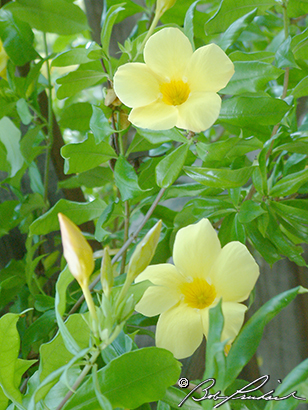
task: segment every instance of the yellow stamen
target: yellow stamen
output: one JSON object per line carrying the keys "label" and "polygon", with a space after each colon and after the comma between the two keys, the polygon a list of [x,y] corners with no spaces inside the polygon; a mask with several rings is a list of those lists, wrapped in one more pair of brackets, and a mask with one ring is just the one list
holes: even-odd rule
{"label": "yellow stamen", "polygon": [[163,96],[163,100],[166,104],[170,105],[174,105],[174,106],[183,104],[188,98],[190,93],[190,89],[188,83],[187,83],[182,80],[172,80],[169,82],[161,83],[160,90]]}
{"label": "yellow stamen", "polygon": [[184,301],[188,306],[193,308],[202,309],[211,305],[215,299],[216,293],[214,286],[210,285],[205,279],[199,278],[194,278],[192,282],[186,283],[181,285],[180,290],[184,297]]}

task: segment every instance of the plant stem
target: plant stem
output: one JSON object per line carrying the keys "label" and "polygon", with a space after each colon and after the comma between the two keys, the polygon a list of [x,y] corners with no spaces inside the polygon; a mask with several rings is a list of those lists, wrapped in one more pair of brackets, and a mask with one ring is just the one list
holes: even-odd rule
{"label": "plant stem", "polygon": [[[129,233],[129,224],[130,212],[129,201],[125,201],[124,203],[125,207],[125,211],[124,230],[124,242],[125,244],[128,239]],[[123,253],[121,263],[121,267],[120,274],[123,274],[125,270],[126,258],[127,249]]]}
{"label": "plant stem", "polygon": [[157,25],[161,16],[159,13],[155,13],[155,15],[150,27],[135,57],[134,60],[134,62],[143,50],[145,46],[145,45],[149,38],[153,33],[153,32]]}
{"label": "plant stem", "polygon": [[90,313],[92,320],[94,337],[99,338],[98,327],[98,319],[96,311],[95,305],[92,298],[91,293],[89,289],[89,284],[88,283],[84,284],[80,284],[81,287]]}
{"label": "plant stem", "polygon": [[[157,196],[138,228],[130,237],[115,256],[114,256],[112,260],[112,264],[114,264],[123,254],[128,248],[131,244],[137,238],[139,233],[142,229],[151,216],[166,190],[165,188],[162,188],[159,192]],[[84,298],[82,295],[72,308],[68,314],[69,315],[75,312],[81,304],[83,302]],[[99,276],[90,284],[89,289],[92,290],[100,280]]]}
{"label": "plant stem", "polygon": [[[53,142],[53,123],[52,100],[52,91],[51,76],[49,64],[49,60],[46,61],[47,67],[48,93],[48,125],[47,123],[48,134],[46,140],[47,150],[45,163],[44,184],[44,201],[47,207],[48,196],[48,192],[49,176],[50,170],[51,150]],[[44,45],[46,57],[48,56],[48,49],[47,38],[46,33],[43,33]]]}
{"label": "plant stem", "polygon": [[82,382],[91,369],[94,364],[100,353],[99,349],[92,354],[92,356],[90,362],[84,368],[72,387],[65,396],[59,405],[56,409],[57,410],[61,410],[66,403],[74,393]]}

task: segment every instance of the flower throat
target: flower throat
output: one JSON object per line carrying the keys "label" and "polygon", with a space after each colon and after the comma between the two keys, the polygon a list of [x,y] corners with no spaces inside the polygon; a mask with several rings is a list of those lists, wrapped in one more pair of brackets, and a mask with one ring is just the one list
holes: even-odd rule
{"label": "flower throat", "polygon": [[163,100],[166,104],[175,106],[183,104],[188,98],[190,93],[190,89],[187,83],[182,80],[172,80],[169,82],[161,83],[160,90],[163,96]]}

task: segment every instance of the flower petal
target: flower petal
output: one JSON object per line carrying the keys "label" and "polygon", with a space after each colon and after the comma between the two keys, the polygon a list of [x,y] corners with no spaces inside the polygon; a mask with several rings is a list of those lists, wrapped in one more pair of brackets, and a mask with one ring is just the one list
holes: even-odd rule
{"label": "flower petal", "polygon": [[239,332],[244,322],[244,316],[247,309],[245,305],[239,303],[229,302],[222,302],[222,310],[224,317],[224,325],[221,338],[222,342],[223,341],[230,338],[229,343],[233,341]]}
{"label": "flower petal", "polygon": [[225,87],[234,73],[234,66],[232,62],[220,47],[214,44],[209,44],[198,49],[194,52],[187,69],[187,73],[186,75],[189,81],[192,91],[216,92]]}
{"label": "flower petal", "polygon": [[146,268],[136,279],[136,283],[146,280],[150,280],[155,286],[151,286],[147,289],[139,302],[136,306],[136,310],[146,316],[155,316],[169,309],[179,302],[181,294],[178,287],[183,283],[183,279],[176,269],[174,265],[168,264],[160,264],[158,265],[152,265]]}
{"label": "flower petal", "polygon": [[149,68],[145,64],[139,63],[127,63],[127,64],[120,66],[114,76],[114,89],[117,96],[123,103],[129,107],[138,107],[147,105],[157,100],[160,92],[159,89],[159,84],[156,78]]}
{"label": "flower petal", "polygon": [[207,93],[197,92],[193,92],[189,97],[187,101],[181,105],[177,106],[179,114],[178,120],[176,124],[177,127],[189,130],[197,133],[205,130],[212,126],[217,119],[218,118],[221,106],[221,98],[215,93],[205,92]]}
{"label": "flower petal", "polygon": [[179,271],[186,277],[201,277],[207,279],[208,274],[213,264],[221,251],[221,246],[215,231],[208,219],[203,219],[196,224],[188,226],[179,230],[176,236],[174,245],[173,254],[174,263]]}
{"label": "flower petal", "polygon": [[150,104],[143,107],[134,108],[131,112],[128,118],[130,122],[136,126],[141,128],[145,128],[155,130],[164,130],[172,128],[176,125],[177,120],[178,116],[178,111],[174,106],[168,105],[164,103],[160,100]]}
{"label": "flower petal", "polygon": [[149,68],[162,77],[171,79],[174,78],[181,78],[184,74],[187,65],[193,53],[192,47],[187,37],[177,28],[165,28],[154,34],[146,43],[144,51],[144,59]]}
{"label": "flower petal", "polygon": [[156,333],[156,346],[159,347],[164,348],[172,352],[177,359],[182,359],[191,356],[201,343],[203,338],[203,333],[202,329],[201,316],[198,310],[187,307],[187,305],[183,303],[179,303],[178,305],[161,314],[157,324]]}
{"label": "flower petal", "polygon": [[220,254],[211,270],[210,275],[218,296],[222,296],[224,302],[228,301],[239,302],[246,300],[253,288],[259,276],[259,267],[245,245],[239,242],[230,242],[222,249]]}

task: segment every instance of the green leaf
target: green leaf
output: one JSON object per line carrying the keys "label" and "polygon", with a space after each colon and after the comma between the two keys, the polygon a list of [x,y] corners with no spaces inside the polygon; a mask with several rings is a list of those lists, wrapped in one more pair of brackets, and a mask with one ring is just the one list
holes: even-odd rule
{"label": "green leaf", "polygon": [[243,224],[249,223],[253,220],[257,218],[262,214],[266,213],[266,211],[262,208],[260,203],[255,202],[252,200],[248,200],[244,202],[243,202],[240,208],[239,214],[238,215],[238,219],[240,223],[245,223]]}
{"label": "green leaf", "polygon": [[24,160],[21,153],[20,148],[20,142],[21,132],[8,117],[3,117],[0,121],[0,140],[4,145],[6,149],[7,153],[7,161],[9,162],[11,170],[9,175],[12,177],[20,170],[23,164]]}
{"label": "green leaf", "polygon": [[174,151],[167,155],[164,159],[160,161],[156,168],[156,181],[158,186],[162,188],[166,188],[172,185],[178,177],[181,172],[186,159],[187,154],[191,143],[187,143],[178,147]]}
{"label": "green leaf", "polygon": [[61,127],[65,128],[69,128],[73,130],[77,130],[82,132],[90,130],[90,119],[92,115],[92,107],[90,103],[86,102],[80,102],[71,105],[63,109],[59,123]]}
{"label": "green leaf", "polygon": [[59,99],[63,99],[67,97],[70,97],[83,90],[106,81],[107,75],[103,72],[92,70],[75,70],[77,71],[70,72],[61,77],[57,79],[57,84],[59,84],[57,91],[57,96]]}
{"label": "green leaf", "polygon": [[303,170],[295,173],[290,174],[285,177],[281,178],[270,190],[269,195],[273,197],[286,196],[296,193],[300,187],[308,181],[308,168]]}
{"label": "green leaf", "polygon": [[147,191],[141,189],[138,183],[138,177],[132,165],[126,160],[124,156],[120,155],[116,163],[114,171],[114,176],[116,184],[121,194],[122,201],[126,201],[126,200],[135,198]]}
{"label": "green leaf", "polygon": [[79,143],[75,143],[67,144],[61,148],[61,156],[65,159],[64,170],[65,174],[78,173],[83,172],[96,167],[108,161],[112,158],[116,158],[117,156],[114,151],[109,144],[103,141],[98,144],[95,143],[95,140],[93,135],[89,132],[87,139]]}
{"label": "green leaf", "polygon": [[18,0],[9,4],[4,8],[10,10],[16,18],[17,16],[20,20],[28,22],[32,28],[45,32],[55,33],[61,35],[68,35],[78,33],[88,29],[86,16],[82,10],[76,5],[63,0],[39,0]]}
{"label": "green leaf", "polygon": [[47,212],[32,223],[30,227],[30,235],[44,235],[55,230],[59,230],[58,213],[60,212],[64,214],[70,218],[77,225],[99,217],[106,206],[105,202],[98,198],[91,202],[87,203],[80,203],[67,200],[61,199]]}
{"label": "green leaf", "polygon": [[109,122],[104,113],[99,107],[92,105],[93,113],[90,122],[90,127],[94,135],[96,143],[107,140],[108,142],[108,137],[114,133],[116,131],[110,126]]}
{"label": "green leaf", "polygon": [[293,37],[291,43],[291,48],[294,56],[297,61],[297,59],[302,60],[307,60],[308,58],[308,28],[306,28],[303,32]]}
{"label": "green leaf", "polygon": [[187,140],[180,131],[175,128],[167,130],[161,131],[157,131],[138,128],[137,127],[137,132],[144,138],[151,143],[155,145],[165,143],[163,142],[176,141],[185,143],[188,141]]}
{"label": "green leaf", "polygon": [[240,35],[247,27],[253,20],[257,13],[257,8],[254,9],[238,19],[232,23],[222,35],[220,39],[217,44],[225,51],[235,42]]}
{"label": "green leaf", "polygon": [[240,169],[233,170],[229,169],[215,169],[211,168],[191,167],[185,166],[184,170],[188,176],[200,183],[207,186],[217,188],[234,188],[239,187],[245,184],[248,180],[252,174],[254,167],[244,167]]}
{"label": "green leaf", "polygon": [[288,3],[287,7],[288,13],[288,17],[292,17],[291,18],[302,16],[308,13],[308,4],[307,0],[289,0]]}
{"label": "green leaf", "polygon": [[195,2],[191,4],[186,13],[184,21],[184,34],[187,36],[191,43],[194,48],[194,21],[193,23],[194,16],[194,12],[199,0],[196,0]]}
{"label": "green leaf", "polygon": [[[19,316],[18,314],[8,313],[3,316],[0,320],[0,359],[1,363],[0,370],[0,384],[5,394],[14,404],[21,403],[22,399],[21,393],[15,383],[15,367],[20,365],[17,363],[20,346],[20,338],[16,326]],[[26,410],[21,405],[17,407]]]}
{"label": "green leaf", "polygon": [[[165,396],[162,399],[162,401],[170,405],[172,408],[177,409],[180,402],[186,397],[187,393],[187,392],[182,391],[172,386],[167,389]],[[181,407],[182,410],[202,410],[202,406],[191,399],[188,399]]]}
{"label": "green leaf", "polygon": [[232,241],[238,241],[245,244],[246,240],[246,235],[244,226],[240,223],[239,219],[239,215],[235,213],[226,216],[223,221],[220,227],[219,234],[219,239],[223,247],[228,243]]}
{"label": "green leaf", "polygon": [[226,383],[225,387],[229,386],[236,378],[242,369],[249,361],[256,351],[263,335],[264,327],[285,307],[299,294],[308,291],[300,286],[282,293],[276,296],[263,305],[248,321],[244,326],[240,333],[233,343],[231,348],[227,357],[227,364]]}
{"label": "green leaf", "polygon": [[294,88],[291,92],[291,94],[295,97],[293,98],[298,98],[303,97],[308,95],[308,76],[301,79],[301,80]]}
{"label": "green leaf", "polygon": [[85,172],[79,173],[79,174],[62,181],[58,182],[58,186],[61,188],[75,188],[83,186],[90,188],[98,187],[103,186],[108,183],[113,182],[113,173],[109,167],[105,167],[97,167],[89,170]]}
{"label": "green leaf", "polygon": [[229,57],[233,62],[238,61],[257,61],[262,62],[269,63],[271,64],[274,60],[275,55],[273,52],[267,51],[246,52],[243,52],[238,50],[229,54]]}
{"label": "green leaf", "polygon": [[284,68],[288,67],[293,68],[298,68],[298,66],[295,61],[293,54],[291,50],[291,36],[288,36],[288,38],[282,42],[277,51],[275,57],[275,64],[280,68]]}
{"label": "green leaf", "polygon": [[108,11],[107,13],[106,10],[105,10],[102,16],[101,24],[102,28],[101,33],[101,40],[102,48],[106,55],[109,56],[109,46],[112,29],[114,25],[118,15],[121,11],[126,9],[123,7],[126,3],[121,3],[111,6]]}
{"label": "green leaf", "polygon": [[262,62],[246,61],[240,62],[234,62],[235,72],[233,76],[226,87],[220,91],[220,93],[232,95],[236,94],[240,94],[248,92],[254,92],[263,91],[265,87],[268,82],[277,78],[284,73],[284,70],[278,68],[270,64]]}
{"label": "green leaf", "polygon": [[286,114],[290,107],[282,100],[270,97],[265,97],[235,97],[223,101],[221,110],[218,121],[241,127],[248,127],[255,124],[266,125],[274,125],[280,122],[284,115]]}
{"label": "green leaf", "polygon": [[[153,347],[148,347],[126,353],[113,360],[107,365],[97,372],[97,376],[101,392],[111,403],[113,407],[135,408],[145,403],[159,400],[163,398],[168,387],[176,382],[180,374],[180,364],[168,350]],[[63,410],[73,410],[84,409],[85,403],[93,409],[97,404],[97,399],[93,390],[92,380],[88,379],[77,391],[75,395],[64,405]]]}
{"label": "green leaf", "polygon": [[307,212],[308,206],[308,201],[303,199],[297,199],[295,200],[287,200],[278,202],[272,201],[271,200],[271,205],[275,210],[276,212],[280,212],[282,216],[284,214],[300,224],[308,224],[308,216]]}
{"label": "green leaf", "polygon": [[33,42],[34,36],[32,31],[30,27],[27,23],[21,21],[14,17],[10,11],[3,8],[0,11],[0,36],[7,54],[15,65],[22,66],[28,62],[38,57],[37,53],[33,47]]}
{"label": "green leaf", "polygon": [[21,120],[24,125],[29,125],[32,121],[33,117],[31,113],[30,112],[28,105],[25,99],[23,98],[22,98],[18,100],[16,104],[16,108],[19,116]]}
{"label": "green leaf", "polygon": [[83,46],[84,47],[77,47],[61,53],[55,57],[52,61],[52,66],[55,67],[64,67],[72,65],[78,65],[87,63],[92,61],[92,60],[88,58],[89,49],[88,49]]}
{"label": "green leaf", "polygon": [[218,10],[213,17],[208,20],[205,25],[205,30],[207,34],[209,34],[225,32],[231,24],[240,17],[245,15],[250,12],[256,8],[261,12],[267,10],[276,4],[275,0],[248,0],[226,1],[222,0]]}
{"label": "green leaf", "polygon": [[1,222],[0,231],[0,237],[7,234],[7,233],[19,223],[18,219],[16,217],[16,213],[15,209],[18,205],[20,201],[10,201],[8,200],[0,204],[0,218]]}

